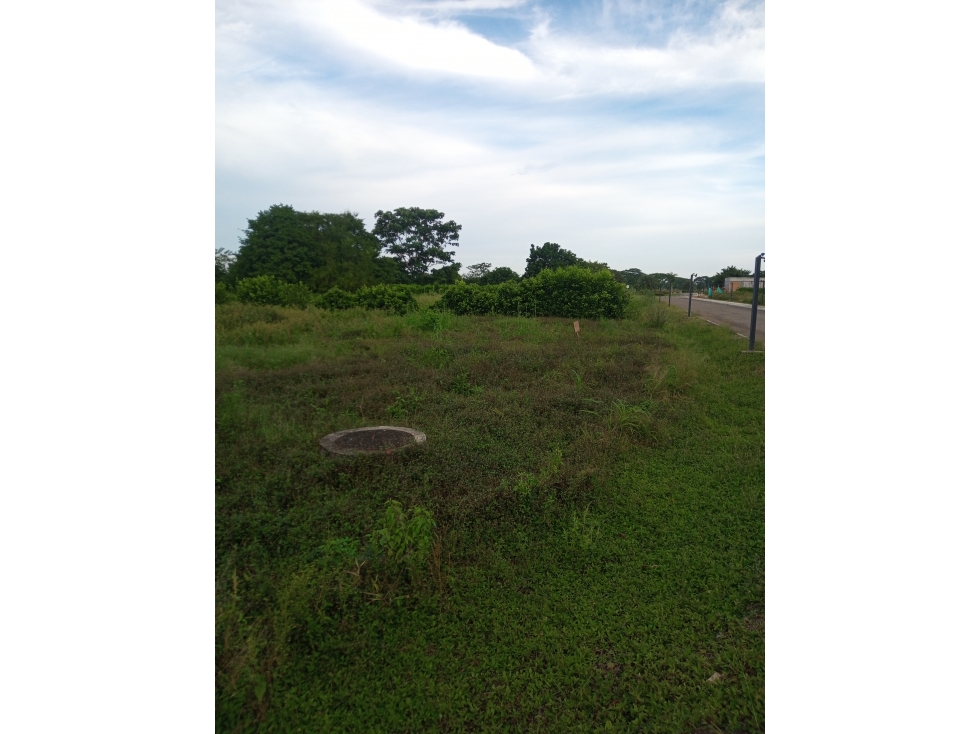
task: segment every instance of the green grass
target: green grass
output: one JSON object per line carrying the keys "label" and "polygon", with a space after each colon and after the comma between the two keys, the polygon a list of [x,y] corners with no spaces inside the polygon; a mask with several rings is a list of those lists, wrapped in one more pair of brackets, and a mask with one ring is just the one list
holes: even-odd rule
{"label": "green grass", "polygon": [[[740,288],[728,293],[722,292],[714,292],[710,299],[714,300],[728,301],[748,304],[752,303],[753,293],[753,288]],[[763,306],[765,303],[765,288],[759,289],[759,296],[758,303]]]}
{"label": "green grass", "polygon": [[[361,311],[298,311],[231,304],[217,307],[216,474],[216,724],[221,732],[579,731],[752,732],[764,730],[764,363],[742,357],[736,335],[639,297],[624,321],[584,321],[576,339],[569,320],[448,316],[421,312],[401,317]],[[333,431],[372,424],[406,425],[426,432],[429,442],[401,454],[335,459],[320,455],[317,439]],[[390,499],[398,502],[420,525],[392,525]],[[398,531],[414,539],[391,552]]]}

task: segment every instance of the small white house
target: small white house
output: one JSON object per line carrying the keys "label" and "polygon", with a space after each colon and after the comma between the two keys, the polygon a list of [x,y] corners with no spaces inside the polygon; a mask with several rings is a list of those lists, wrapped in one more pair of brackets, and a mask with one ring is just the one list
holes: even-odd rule
{"label": "small white house", "polygon": [[[753,288],[754,282],[753,276],[743,276],[741,277],[726,277],[724,283],[724,291],[729,293],[740,288]],[[762,275],[759,282],[759,288],[765,288],[765,277]]]}

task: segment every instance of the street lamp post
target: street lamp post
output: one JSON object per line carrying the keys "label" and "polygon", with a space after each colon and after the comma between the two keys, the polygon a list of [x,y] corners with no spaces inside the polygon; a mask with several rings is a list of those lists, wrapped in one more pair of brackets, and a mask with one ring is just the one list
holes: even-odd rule
{"label": "street lamp post", "polygon": [[668,298],[668,305],[671,305],[671,301],[673,286],[673,279],[671,276],[670,281],[670,288]]}
{"label": "street lamp post", "polygon": [[694,284],[694,280],[697,276],[697,273],[692,273],[690,277],[690,290],[688,300],[688,318],[691,314],[692,303],[692,299]]}
{"label": "street lamp post", "polygon": [[762,253],[756,257],[755,261],[754,284],[749,335],[749,352],[753,352],[754,350],[756,328],[759,290],[760,280],[760,269],[761,261],[765,259],[765,253]]}

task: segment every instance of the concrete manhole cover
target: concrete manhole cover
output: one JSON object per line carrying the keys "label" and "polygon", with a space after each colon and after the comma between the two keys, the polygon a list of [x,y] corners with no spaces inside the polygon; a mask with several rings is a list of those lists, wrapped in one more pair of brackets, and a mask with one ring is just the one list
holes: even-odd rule
{"label": "concrete manhole cover", "polygon": [[323,452],[335,455],[354,455],[368,453],[388,453],[425,442],[427,438],[425,434],[410,428],[385,426],[375,426],[336,432],[321,439],[320,445]]}

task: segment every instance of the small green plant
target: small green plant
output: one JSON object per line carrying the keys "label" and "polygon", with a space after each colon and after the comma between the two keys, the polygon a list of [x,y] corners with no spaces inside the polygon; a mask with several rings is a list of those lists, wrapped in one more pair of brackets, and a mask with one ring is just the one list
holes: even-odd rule
{"label": "small green plant", "polygon": [[405,419],[419,407],[423,399],[422,395],[416,393],[414,388],[410,387],[407,393],[403,394],[398,394],[393,405],[387,407],[387,411],[394,419]]}
{"label": "small green plant", "polygon": [[359,546],[357,541],[351,538],[335,538],[327,541],[321,548],[324,560],[327,565],[343,567],[349,566],[358,554]]}
{"label": "small green plant", "polygon": [[449,388],[451,392],[461,395],[475,395],[483,392],[483,388],[479,386],[470,385],[468,371],[462,370],[453,380]]}
{"label": "small green plant", "polygon": [[643,381],[643,388],[649,394],[654,396],[660,393],[666,386],[666,381],[668,374],[668,369],[655,365],[647,369],[647,374]]}
{"label": "small green plant", "polygon": [[555,449],[549,456],[541,470],[537,474],[521,472],[518,476],[513,488],[514,493],[527,497],[536,489],[539,489],[547,485],[557,474],[563,464],[563,456],[560,449]]}
{"label": "small green plant", "polygon": [[452,352],[447,349],[439,347],[427,351],[421,356],[421,361],[426,365],[441,369],[447,367],[454,359]]}
{"label": "small green plant", "polygon": [[[639,404],[631,405],[622,399],[615,399],[604,413],[605,422],[608,429],[614,432],[627,432],[646,436],[649,430],[650,401],[645,401]],[[601,410],[584,410],[580,412],[599,416],[604,414]],[[599,403],[595,399],[587,402]]]}
{"label": "small green plant", "polygon": [[574,385],[577,390],[579,390],[582,388],[583,378],[583,372],[579,372],[578,370],[571,369],[571,373],[574,381]]}
{"label": "small green plant", "polygon": [[649,414],[649,407],[645,404],[630,405],[622,400],[613,400],[607,418],[607,423],[612,430],[621,431],[644,432]]}
{"label": "small green plant", "polygon": [[422,331],[432,332],[434,337],[440,337],[448,327],[450,319],[450,314],[446,312],[432,309],[427,309],[422,313],[419,325]]}
{"label": "small green plant", "polygon": [[573,510],[570,524],[565,529],[564,535],[568,541],[582,549],[586,550],[592,547],[601,534],[599,523],[589,512],[589,506],[586,506],[580,515],[577,510]]}
{"label": "small green plant", "polygon": [[430,512],[422,507],[415,507],[406,513],[398,500],[388,500],[380,527],[373,532],[370,538],[370,544],[397,567],[407,567],[416,581],[418,579],[432,549],[436,524]]}

